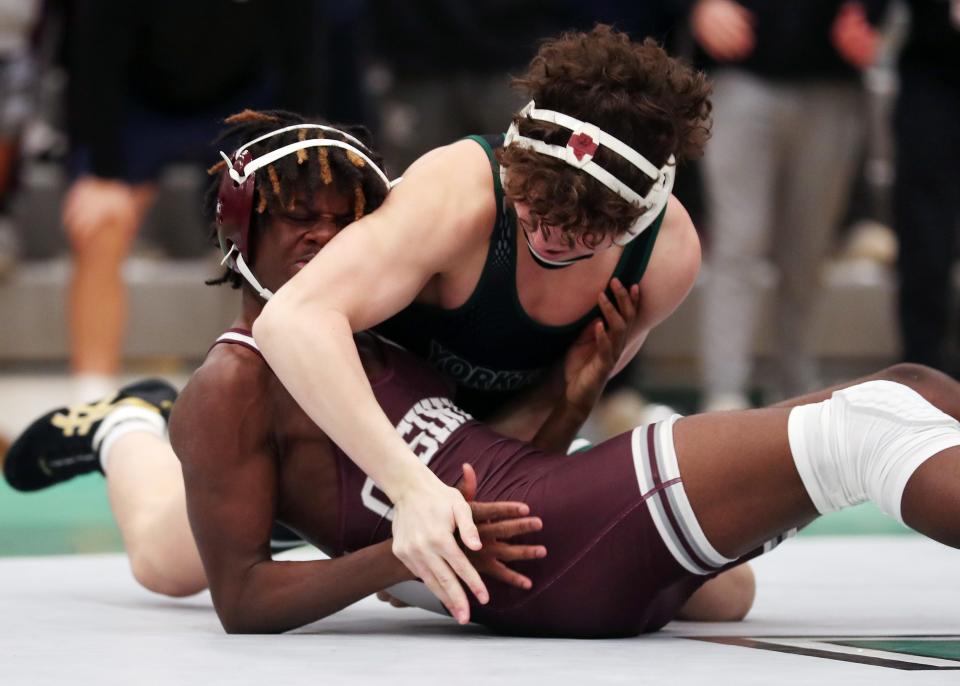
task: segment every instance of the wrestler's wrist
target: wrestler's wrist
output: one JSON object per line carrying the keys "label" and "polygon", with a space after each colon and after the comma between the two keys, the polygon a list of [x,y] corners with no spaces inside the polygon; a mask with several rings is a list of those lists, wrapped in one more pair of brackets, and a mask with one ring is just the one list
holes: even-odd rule
{"label": "wrestler's wrist", "polygon": [[573,401],[567,399],[558,405],[553,412],[554,416],[572,423],[577,423],[581,424],[585,422],[596,403],[596,399]]}
{"label": "wrestler's wrist", "polygon": [[400,507],[406,502],[434,489],[440,482],[436,475],[419,461],[416,466],[406,470],[402,473],[397,475],[389,487],[385,487],[384,491],[396,507]]}
{"label": "wrestler's wrist", "polygon": [[388,564],[391,566],[390,575],[392,580],[388,586],[407,581],[416,581],[420,578],[410,570],[403,561],[391,552]]}

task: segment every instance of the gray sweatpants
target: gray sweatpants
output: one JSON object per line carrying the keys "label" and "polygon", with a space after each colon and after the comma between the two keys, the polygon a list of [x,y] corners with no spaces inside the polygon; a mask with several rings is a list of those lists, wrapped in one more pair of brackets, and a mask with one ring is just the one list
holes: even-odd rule
{"label": "gray sweatpants", "polygon": [[701,354],[706,393],[744,393],[749,378],[762,283],[776,279],[776,351],[781,395],[790,396],[810,390],[817,382],[816,363],[812,353],[811,314],[818,295],[823,260],[829,250],[847,200],[862,137],[861,115],[862,91],[859,84],[818,81],[798,83],[767,80],[736,69],[726,69],[715,74],[714,133],[706,153],[704,168],[710,236],[701,322]]}

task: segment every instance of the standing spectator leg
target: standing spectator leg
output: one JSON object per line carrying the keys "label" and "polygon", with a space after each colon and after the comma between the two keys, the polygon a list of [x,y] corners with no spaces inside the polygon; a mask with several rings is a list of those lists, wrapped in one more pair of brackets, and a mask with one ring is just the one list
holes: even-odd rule
{"label": "standing spectator leg", "polygon": [[905,360],[943,369],[950,298],[950,270],[956,254],[956,231],[960,217],[960,93],[922,73],[907,70],[902,76],[894,126],[897,148],[894,194],[894,217],[900,245],[898,266],[899,278],[899,321]]}
{"label": "standing spectator leg", "polygon": [[863,104],[862,91],[858,84],[814,82],[795,86],[792,120],[785,132],[788,142],[784,159],[781,214],[776,220],[774,253],[780,273],[776,311],[776,356],[779,387],[776,392],[782,397],[795,397],[820,386],[815,351],[814,309],[822,292],[822,271],[849,196],[863,137],[862,112]]}
{"label": "standing spectator leg", "polygon": [[71,368],[78,381],[77,393],[86,400],[103,394],[103,388],[114,386],[113,377],[118,373],[126,318],[127,294],[122,272],[122,266],[138,229],[155,196],[155,191],[152,185],[129,186],[121,182],[81,177],[71,187],[65,204],[64,223],[70,240],[74,258],[69,297],[69,325],[71,341]]}
{"label": "standing spectator leg", "polygon": [[771,270],[766,259],[779,155],[776,149],[779,111],[777,91],[763,80],[735,70],[723,70],[715,79],[714,101],[714,135],[703,162],[709,226],[707,288],[703,291],[700,340],[707,409],[733,409],[747,404],[745,393],[750,372],[761,288]]}

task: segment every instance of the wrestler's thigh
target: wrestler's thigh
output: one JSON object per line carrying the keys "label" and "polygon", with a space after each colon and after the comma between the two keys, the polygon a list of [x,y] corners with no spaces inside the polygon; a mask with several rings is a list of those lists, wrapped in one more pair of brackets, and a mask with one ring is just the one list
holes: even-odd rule
{"label": "wrestler's thigh", "polygon": [[736,412],[718,412],[682,418],[675,423],[673,435],[680,475],[695,515],[707,538],[720,553],[729,558],[739,557],[784,532],[807,523],[817,515],[794,465],[787,433],[789,408],[769,408]]}

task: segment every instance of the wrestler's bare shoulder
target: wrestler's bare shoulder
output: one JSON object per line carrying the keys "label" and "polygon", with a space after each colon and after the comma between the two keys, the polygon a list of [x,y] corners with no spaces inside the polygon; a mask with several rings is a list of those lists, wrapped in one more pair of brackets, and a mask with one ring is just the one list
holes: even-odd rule
{"label": "wrestler's bare shoulder", "polygon": [[701,267],[701,246],[695,226],[685,208],[675,197],[670,197],[666,213],[652,252],[647,270],[640,284],[644,313],[644,329],[656,326],[672,313],[686,297],[693,286]]}
{"label": "wrestler's bare shoulder", "polygon": [[260,353],[244,345],[232,344],[220,344],[212,348],[202,364],[193,374],[189,383],[196,384],[209,392],[237,392],[242,390],[248,395],[267,389],[274,376],[266,362]]}
{"label": "wrestler's bare shoulder", "polygon": [[462,234],[464,230],[479,234],[485,239],[490,231],[497,211],[492,167],[483,147],[473,140],[465,139],[429,151],[414,162],[404,174],[403,180],[391,194],[401,198],[410,194],[416,194],[420,200],[431,204],[442,220],[435,223],[436,227],[448,227]]}
{"label": "wrestler's bare shoulder", "polygon": [[241,426],[246,441],[257,434],[267,435],[270,429],[269,410],[272,404],[266,401],[275,388],[276,379],[261,356],[255,351],[239,345],[218,345],[212,349],[203,363],[193,374],[177,400],[170,421],[170,436],[175,450],[182,461],[193,459],[212,459],[222,451],[210,451],[211,447],[220,444],[229,436],[231,444],[236,442],[236,433]]}
{"label": "wrestler's bare shoulder", "polygon": [[663,244],[671,251],[675,251],[687,256],[688,260],[700,256],[700,243],[697,231],[689,214],[680,201],[672,195],[668,202],[657,245]]}

